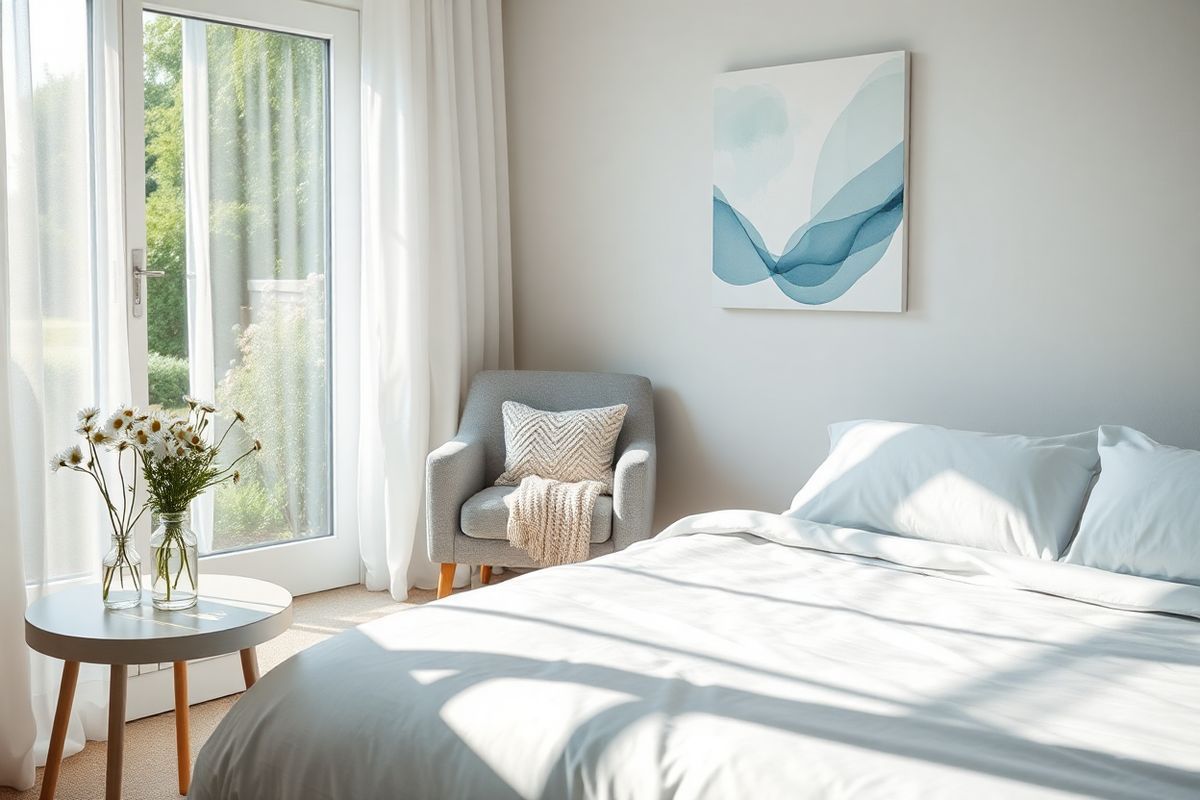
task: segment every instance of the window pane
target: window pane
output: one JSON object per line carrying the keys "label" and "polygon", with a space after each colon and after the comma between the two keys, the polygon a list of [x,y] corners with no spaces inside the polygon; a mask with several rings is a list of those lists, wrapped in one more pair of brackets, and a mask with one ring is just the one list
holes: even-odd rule
{"label": "window pane", "polygon": [[[148,261],[167,276],[150,281],[148,308],[151,402],[176,407],[184,391],[215,396],[218,406],[246,414],[248,435],[262,439],[261,456],[243,462],[242,480],[217,487],[211,526],[210,552],[330,533],[328,358],[326,329],[328,237],[327,90],[327,42],[305,37],[147,13],[144,18],[145,44]],[[251,441],[230,438],[222,452],[236,454]]]}
{"label": "window pane", "polygon": [[181,20],[176,17],[147,14],[144,25],[146,220],[148,269],[166,272],[164,277],[147,281],[146,294],[149,349],[149,398],[152,405],[178,409],[182,403],[182,396],[188,392],[187,346],[188,342],[185,249],[183,131],[181,68]]}

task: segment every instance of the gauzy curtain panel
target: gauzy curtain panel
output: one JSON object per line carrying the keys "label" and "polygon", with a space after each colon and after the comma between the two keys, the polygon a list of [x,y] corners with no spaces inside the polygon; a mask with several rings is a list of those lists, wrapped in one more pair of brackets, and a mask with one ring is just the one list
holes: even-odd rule
{"label": "gauzy curtain panel", "polygon": [[478,370],[512,365],[511,277],[506,132],[499,0],[464,2],[453,0],[365,0],[361,18],[363,42],[363,149],[362,402],[360,411],[359,500],[360,539],[368,589],[387,589],[400,601],[411,586],[433,587],[437,573],[427,556],[424,528],[424,465],[428,451],[455,435],[461,403],[472,375]]}
{"label": "gauzy curtain panel", "polygon": [[[70,475],[49,475],[50,455],[72,441],[75,411],[88,403],[110,408],[130,397],[126,318],[120,125],[119,18],[117,0],[94,0],[89,53],[87,4],[65,0],[5,0],[0,5],[0,70],[3,74],[2,155],[0,165],[6,189],[0,223],[0,345],[6,364],[0,379],[0,550],[0,708],[0,785],[33,786],[35,764],[44,763],[62,663],[30,652],[24,644],[22,617],[27,603],[43,594],[79,581],[94,581],[107,536],[96,497]],[[83,665],[68,729],[66,755],[81,750],[86,739],[104,737],[107,669]]]}
{"label": "gauzy curtain panel", "polygon": [[[214,337],[210,243],[210,157],[207,23],[184,18],[177,23],[181,26],[181,67],[183,135],[184,140],[185,248],[187,315],[187,349],[190,392],[195,396],[210,400],[215,398],[215,362],[213,352]],[[191,504],[192,523],[201,552],[212,552],[214,507],[212,493],[207,492]],[[155,398],[171,404],[172,398]],[[174,404],[181,402],[182,398],[173,398]]]}

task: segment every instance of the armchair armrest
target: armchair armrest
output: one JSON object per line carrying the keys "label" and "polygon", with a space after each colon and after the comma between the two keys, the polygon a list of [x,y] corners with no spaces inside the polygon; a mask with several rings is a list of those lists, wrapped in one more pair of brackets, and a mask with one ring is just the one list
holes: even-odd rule
{"label": "armchair armrest", "polygon": [[454,563],[454,539],[460,528],[460,511],[464,502],[484,487],[485,475],[484,447],[481,441],[457,438],[446,443],[428,455],[426,468],[426,498],[427,548],[431,560],[436,563]]}
{"label": "armchair armrest", "polygon": [[621,550],[635,542],[650,538],[652,532],[655,480],[656,452],[653,441],[643,440],[629,443],[618,459],[614,469],[613,508],[613,541],[615,550]]}

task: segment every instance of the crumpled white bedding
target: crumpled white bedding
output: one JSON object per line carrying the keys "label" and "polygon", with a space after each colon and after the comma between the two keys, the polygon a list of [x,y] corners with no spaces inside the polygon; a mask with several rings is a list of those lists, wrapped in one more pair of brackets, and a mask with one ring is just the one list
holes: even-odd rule
{"label": "crumpled white bedding", "polygon": [[200,753],[190,796],[194,800],[281,800],[285,798],[1004,798],[1036,797],[1167,798],[1200,796],[1200,592],[1198,588],[948,545],[847,530],[757,512],[721,512],[684,519],[653,540],[590,562],[545,570],[375,621],[306,650],[265,675],[231,710]]}

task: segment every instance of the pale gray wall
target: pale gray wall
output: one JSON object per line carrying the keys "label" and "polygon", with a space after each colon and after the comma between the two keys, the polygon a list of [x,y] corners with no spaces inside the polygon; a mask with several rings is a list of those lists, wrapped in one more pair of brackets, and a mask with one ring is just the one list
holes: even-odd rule
{"label": "pale gray wall", "polygon": [[[723,507],[782,508],[826,450],[825,425],[833,420],[873,416],[984,430],[1059,434],[1107,422],[1134,425],[1166,443],[1200,446],[1200,2],[1068,0],[861,0],[504,0],[511,171],[517,366],[630,371],[649,375],[659,392],[659,525],[694,511]],[[723,310],[710,305],[711,79],[721,71],[897,49],[911,50],[909,311],[903,315]]]}

